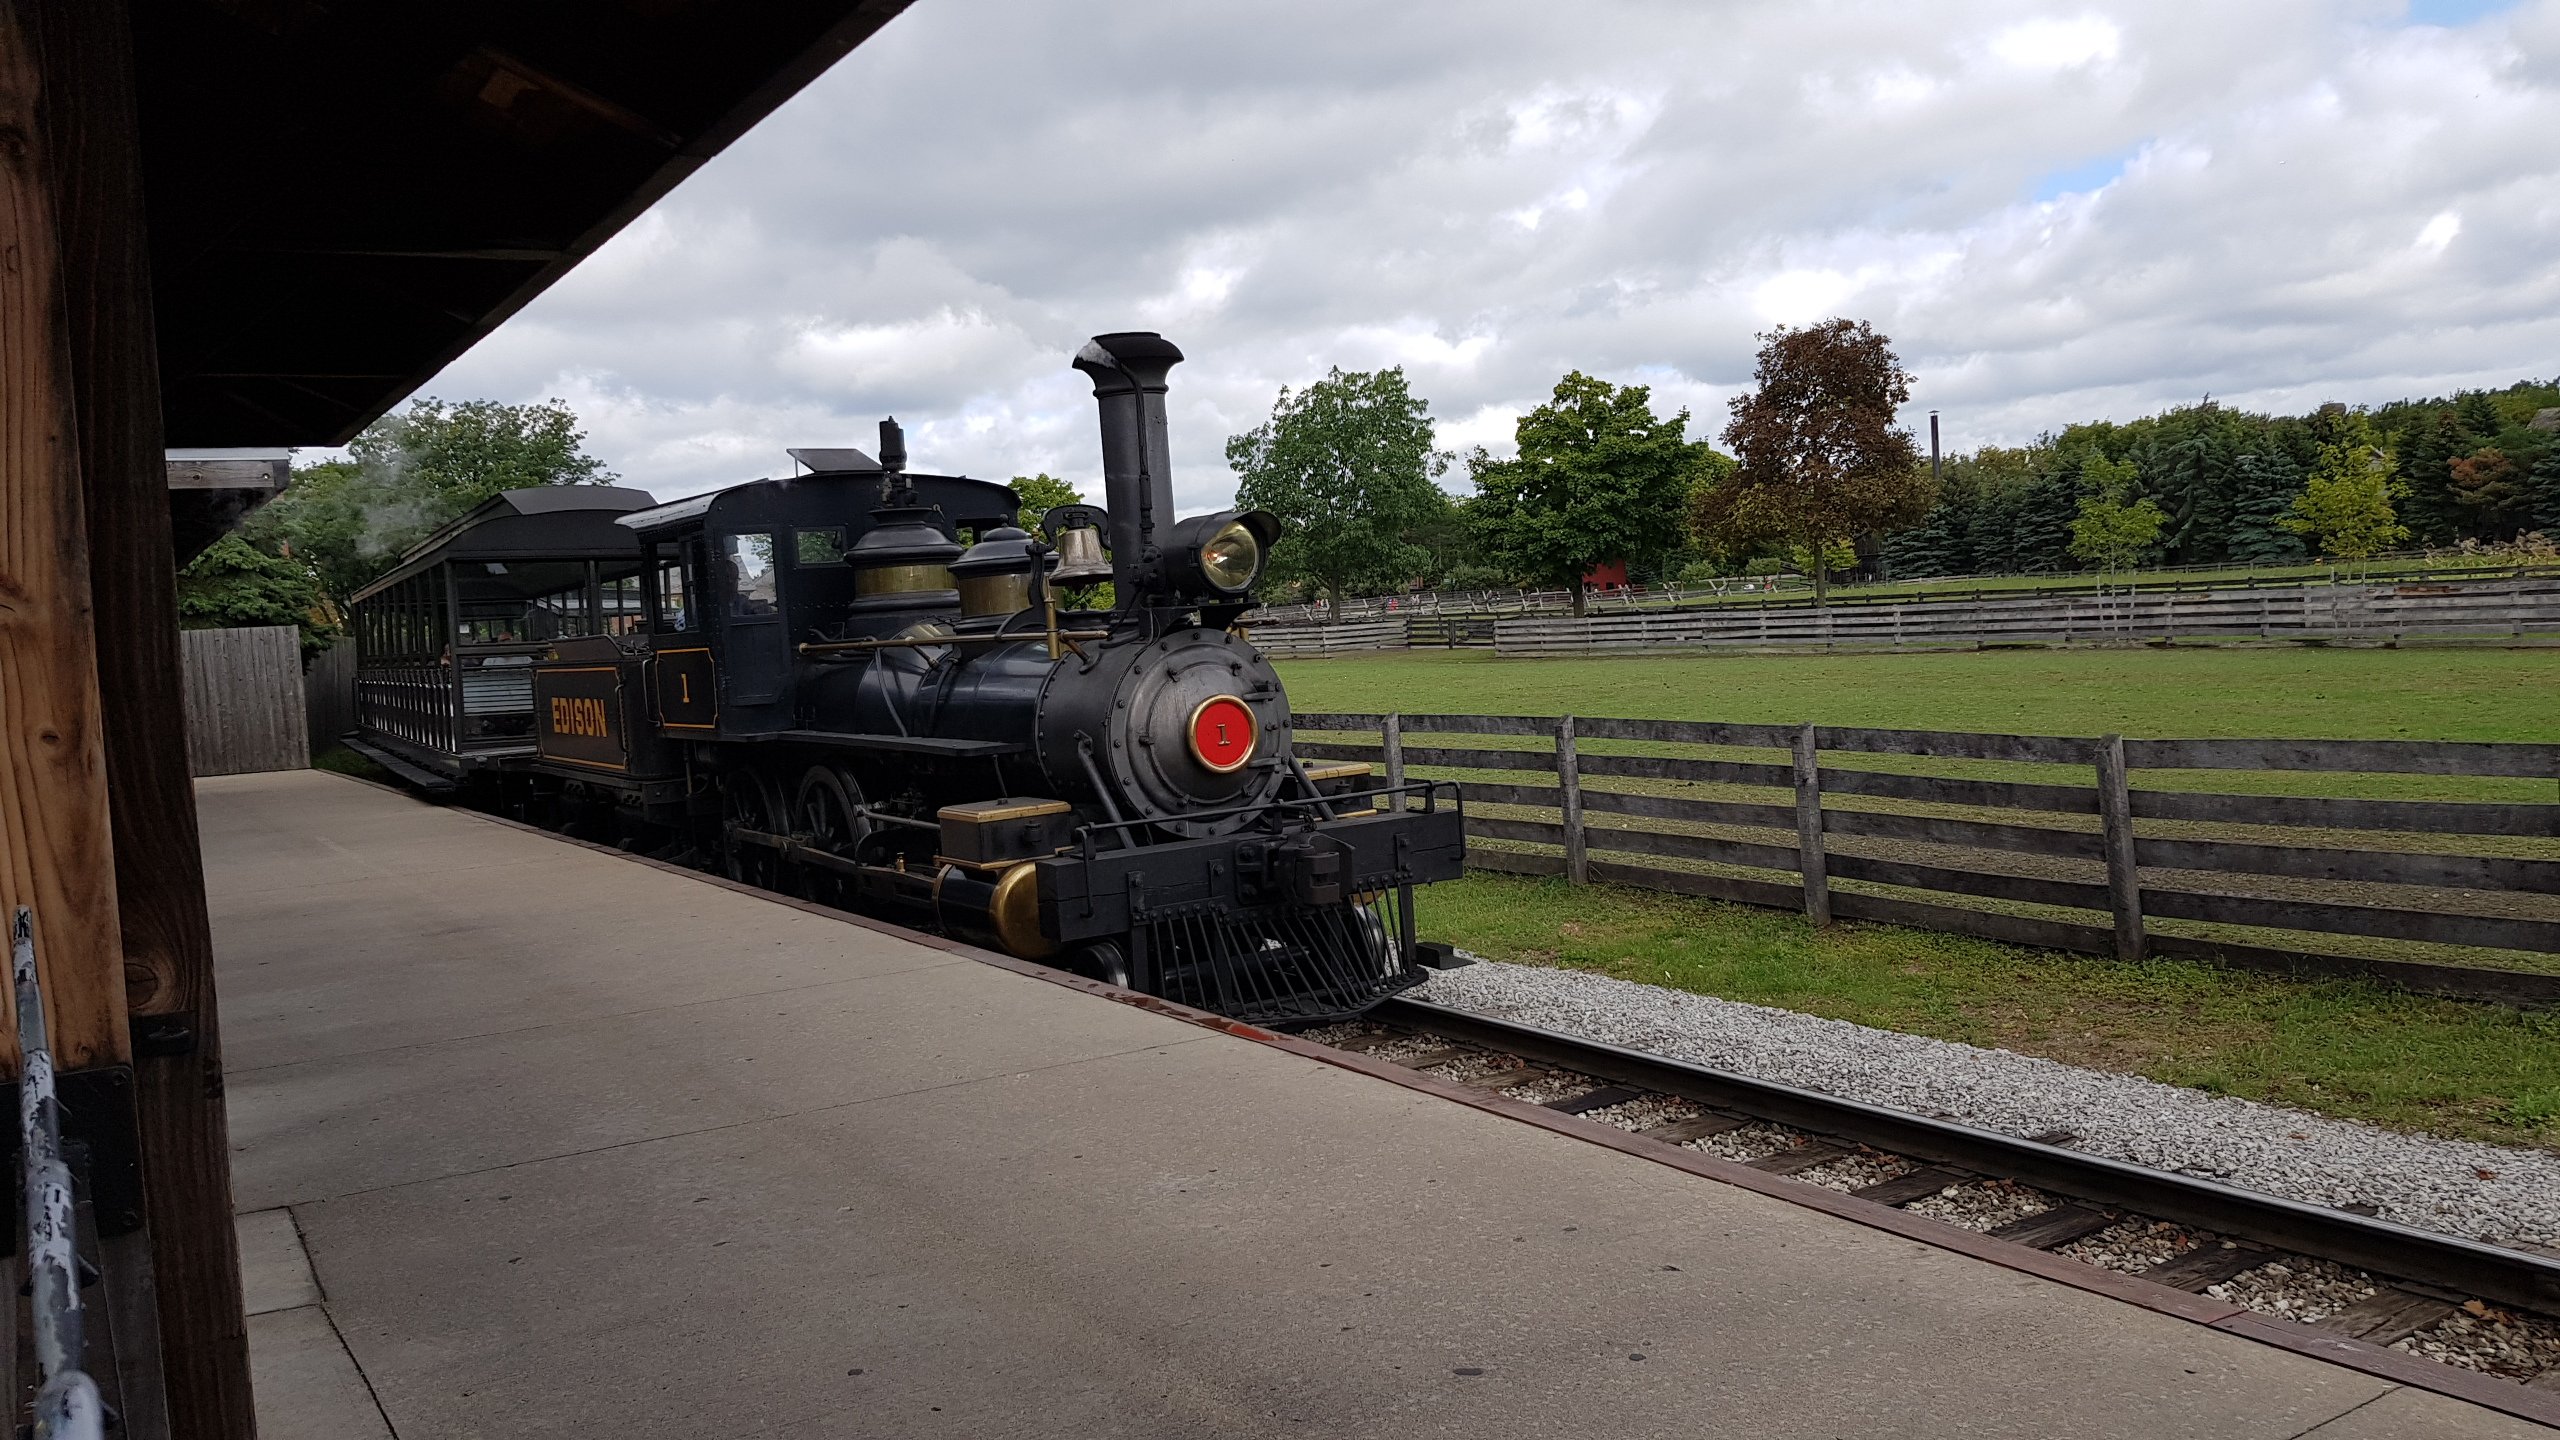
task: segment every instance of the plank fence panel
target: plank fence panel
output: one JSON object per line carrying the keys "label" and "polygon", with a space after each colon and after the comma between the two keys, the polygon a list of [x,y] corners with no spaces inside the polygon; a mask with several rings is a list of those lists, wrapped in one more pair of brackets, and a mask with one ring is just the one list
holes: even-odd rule
{"label": "plank fence panel", "polygon": [[290,626],[181,631],[190,769],[196,777],[307,768],[311,759],[297,628]]}
{"label": "plank fence panel", "polygon": [[[2407,842],[2359,845],[2358,835],[2560,840],[2560,804],[2281,796],[2134,788],[2142,770],[2550,779],[2560,745],[2385,741],[2145,740],[1570,718],[1309,713],[1296,718],[1300,731],[1390,735],[1406,765],[1515,773],[1519,781],[1463,781],[1459,792],[1476,806],[1521,806],[1556,818],[1517,819],[1470,813],[1470,834],[1584,854],[1584,867],[1552,851],[1477,850],[1479,868],[1625,884],[2090,953],[2219,957],[2254,968],[2354,977],[2431,993],[2535,1006],[2560,1006],[2560,974],[2505,965],[2498,956],[2560,954],[2560,854],[2439,852]],[[1861,755],[2061,766],[2062,784],[1841,767]],[[1793,734],[1802,741],[1786,765],[1672,754],[1589,754],[1587,744],[1605,740],[1766,751]],[[1573,741],[1514,749],[1403,745],[1406,732]],[[1794,793],[1757,802],[1661,792],[1659,785],[1701,783]],[[1376,759],[1383,747],[1315,738],[1299,746],[1312,757]],[[2390,956],[2407,945],[2482,953],[2473,964]],[[2093,914],[2108,923],[2090,924],[1998,907],[2031,905]],[[2384,954],[2333,953],[2326,935],[2381,943]],[[1966,817],[1914,813],[1913,805],[1963,807]],[[2150,919],[2214,927],[2158,934]],[[1799,876],[1796,886],[1722,871]],[[2306,831],[2300,844],[2267,838],[2288,829]],[[1943,896],[1945,903],[1861,887]]]}
{"label": "plank fence panel", "polygon": [[357,644],[351,637],[337,642],[314,658],[303,678],[307,733],[315,750],[326,747],[357,727],[356,692]]}

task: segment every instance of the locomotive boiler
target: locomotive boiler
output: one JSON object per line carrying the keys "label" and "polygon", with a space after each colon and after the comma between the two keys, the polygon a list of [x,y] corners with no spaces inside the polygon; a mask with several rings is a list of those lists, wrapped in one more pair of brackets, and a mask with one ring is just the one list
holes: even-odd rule
{"label": "locomotive boiler", "polygon": [[[1309,766],[1296,756],[1281,678],[1239,627],[1279,527],[1262,511],[1175,515],[1164,395],[1179,349],[1151,332],[1096,336],[1072,362],[1093,382],[1107,504],[1060,507],[1026,532],[1013,491],[982,480],[910,473],[896,422],[883,422],[880,452],[794,450],[810,471],[619,516],[639,548],[637,633],[562,638],[532,668],[536,752],[526,767],[570,824],[656,825],[734,877],[915,924],[1248,1021],[1301,1023],[1355,1013],[1416,982],[1435,954],[1415,941],[1412,887],[1461,873],[1464,829],[1454,786],[1377,784],[1364,765]],[[1078,603],[1107,577],[1109,606]]]}

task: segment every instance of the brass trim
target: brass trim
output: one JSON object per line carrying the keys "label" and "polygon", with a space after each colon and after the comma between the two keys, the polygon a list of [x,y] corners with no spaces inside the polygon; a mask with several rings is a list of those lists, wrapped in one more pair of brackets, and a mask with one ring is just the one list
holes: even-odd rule
{"label": "brass trim", "polygon": [[1318,782],[1368,776],[1374,772],[1370,762],[1346,762],[1329,765],[1309,767],[1306,773],[1309,781]]}
{"label": "brass trim", "polygon": [[[1186,743],[1197,761],[1214,773],[1225,774],[1241,769],[1252,761],[1259,751],[1259,717],[1241,697],[1229,694],[1221,694],[1204,699],[1192,712],[1185,726]],[[1211,706],[1223,702],[1232,703],[1242,708],[1257,726],[1249,731],[1244,751],[1234,762],[1222,765],[1212,761],[1201,752],[1198,730],[1201,715]]]}
{"label": "brass trim", "polygon": [[856,569],[856,591],[859,596],[947,591],[955,588],[952,577],[946,565],[917,563],[872,566]]}
{"label": "brass trim", "polygon": [[1058,945],[1041,931],[1038,915],[1037,867],[1027,861],[1014,866],[995,881],[988,907],[998,936],[1007,951],[1023,959],[1040,959],[1056,952]]}
{"label": "brass trim", "polygon": [[943,807],[936,812],[937,821],[948,823],[988,823],[1065,813],[1072,808],[1068,802],[1051,799],[1029,799],[1012,801],[1000,800],[973,802]]}
{"label": "brass trim", "polygon": [[1031,602],[1031,577],[1027,572],[962,576],[956,581],[963,615],[970,617],[1010,616],[1028,608]]}
{"label": "brass trim", "polygon": [[1040,859],[1068,853],[1066,849],[1062,848],[1039,855],[991,861],[971,861],[937,853],[933,858],[936,865],[949,869],[992,873],[999,872]]}

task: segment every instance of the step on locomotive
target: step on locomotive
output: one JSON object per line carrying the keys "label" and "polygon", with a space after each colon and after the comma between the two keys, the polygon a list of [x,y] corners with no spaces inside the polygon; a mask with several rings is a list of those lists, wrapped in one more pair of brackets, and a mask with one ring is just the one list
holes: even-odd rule
{"label": "step on locomotive", "polygon": [[483,763],[515,806],[571,829],[692,859],[743,880],[907,923],[1258,1024],[1308,1023],[1357,1013],[1416,982],[1448,953],[1415,940],[1413,887],[1461,874],[1465,835],[1456,788],[1446,782],[1380,783],[1365,764],[1309,766],[1295,754],[1283,682],[1239,626],[1279,528],[1264,511],[1175,516],[1164,395],[1180,350],[1153,332],[1099,335],[1074,357],[1099,406],[1106,504],[1057,507],[1026,532],[1012,490],[984,480],[909,473],[896,422],[883,422],[879,450],[793,450],[809,472],[616,515],[633,548],[616,562],[589,561],[586,619],[530,645],[511,675],[529,686],[529,739]]}

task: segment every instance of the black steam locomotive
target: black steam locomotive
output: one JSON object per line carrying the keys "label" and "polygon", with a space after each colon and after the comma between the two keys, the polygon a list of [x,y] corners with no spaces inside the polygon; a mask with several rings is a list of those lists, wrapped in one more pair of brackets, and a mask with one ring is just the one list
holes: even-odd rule
{"label": "black steam locomotive", "polygon": [[[483,760],[527,804],[586,834],[650,835],[739,879],[894,918],[1245,1020],[1286,1024],[1352,1014],[1416,982],[1432,956],[1415,939],[1411,887],[1461,873],[1464,831],[1453,786],[1374,784],[1365,765],[1307,766],[1292,751],[1290,707],[1277,673],[1236,628],[1278,527],[1264,512],[1174,515],[1163,395],[1179,350],[1151,332],[1100,335],[1075,356],[1099,403],[1107,505],[1052,509],[1035,535],[1017,527],[1014,492],[986,481],[908,473],[896,423],[883,423],[880,452],[794,450],[811,472],[618,515],[638,554],[587,562],[584,621],[538,637],[539,607],[521,608],[529,633],[474,634],[458,590],[443,593],[468,655],[450,653],[458,751],[474,676],[486,695],[526,684],[529,738],[475,729]],[[446,564],[475,582],[526,566]],[[1108,609],[1075,603],[1108,578]]]}

